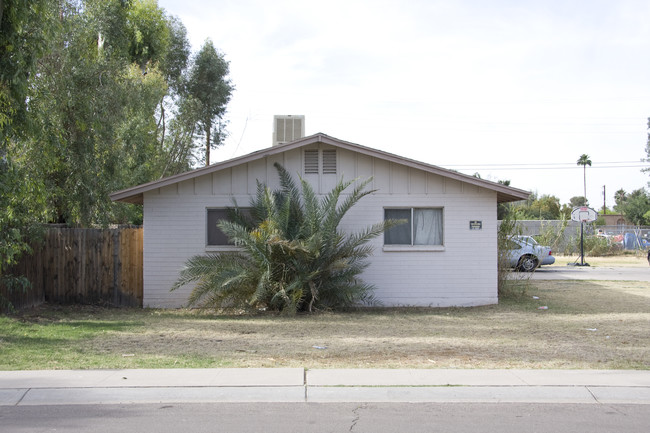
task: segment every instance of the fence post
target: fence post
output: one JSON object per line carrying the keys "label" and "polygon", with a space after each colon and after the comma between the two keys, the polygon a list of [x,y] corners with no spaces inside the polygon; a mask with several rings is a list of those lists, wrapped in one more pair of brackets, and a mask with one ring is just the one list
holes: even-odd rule
{"label": "fence post", "polygon": [[119,297],[120,275],[119,244],[119,230],[112,230],[113,250],[113,302],[114,306],[119,306]]}

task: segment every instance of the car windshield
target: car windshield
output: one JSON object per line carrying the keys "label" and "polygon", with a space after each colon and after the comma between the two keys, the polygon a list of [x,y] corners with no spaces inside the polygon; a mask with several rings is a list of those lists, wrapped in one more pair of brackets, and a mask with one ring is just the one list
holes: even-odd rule
{"label": "car windshield", "polygon": [[527,236],[520,236],[518,239],[523,242],[530,245],[538,245],[538,243],[533,237]]}

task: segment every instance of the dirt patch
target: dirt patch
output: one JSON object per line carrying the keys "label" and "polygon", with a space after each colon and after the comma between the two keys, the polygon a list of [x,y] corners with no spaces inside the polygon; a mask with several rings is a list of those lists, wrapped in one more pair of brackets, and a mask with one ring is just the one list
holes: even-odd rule
{"label": "dirt patch", "polygon": [[[637,252],[631,252],[618,255],[602,257],[594,257],[585,255],[585,261],[589,263],[590,266],[601,267],[648,267],[647,252],[645,251],[639,251]],[[556,256],[556,262],[553,266],[564,266],[570,263],[580,263],[580,256]]]}
{"label": "dirt patch", "polygon": [[116,355],[127,352],[135,357],[199,358],[216,364],[243,367],[263,367],[298,366],[310,368],[345,367],[428,368],[650,368],[650,290],[642,283],[545,281],[532,283],[525,298],[507,301],[501,305],[466,309],[406,309],[322,314],[289,318],[280,316],[226,317],[188,311],[149,317],[144,331],[122,332],[86,341],[88,351]]}
{"label": "dirt patch", "polygon": [[605,368],[650,369],[650,288],[641,281],[527,281],[526,290],[501,300],[499,305],[472,308],[363,310],[343,313],[324,313],[291,317],[263,314],[250,316],[214,314],[189,310],[152,310],[85,307],[43,307],[14,316],[0,317],[0,369],[159,368],[186,367],[269,367],[348,368],[373,367],[396,368]]}

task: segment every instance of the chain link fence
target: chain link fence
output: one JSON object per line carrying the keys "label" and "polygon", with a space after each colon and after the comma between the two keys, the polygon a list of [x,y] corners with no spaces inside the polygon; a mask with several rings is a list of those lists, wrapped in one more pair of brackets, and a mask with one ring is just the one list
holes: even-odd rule
{"label": "chain link fence", "polygon": [[[646,250],[650,249],[650,226],[613,225],[607,226],[597,226],[591,223],[584,225],[585,244],[588,244],[593,253],[605,255],[623,251]],[[579,252],[581,226],[579,222],[567,220],[522,220],[516,222],[522,235],[534,236],[539,243],[551,247],[554,254],[571,255]]]}

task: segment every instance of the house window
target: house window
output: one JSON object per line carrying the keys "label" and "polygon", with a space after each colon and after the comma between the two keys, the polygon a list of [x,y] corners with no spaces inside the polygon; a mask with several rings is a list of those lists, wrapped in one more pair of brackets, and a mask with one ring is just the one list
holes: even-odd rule
{"label": "house window", "polygon": [[443,208],[394,208],[392,209],[385,209],[385,214],[384,219],[405,220],[408,222],[388,229],[384,234],[384,245],[390,245],[413,246],[443,246]]}
{"label": "house window", "polygon": [[334,149],[323,150],[321,151],[317,149],[304,150],[304,174],[337,174],[337,163],[336,150]]}
{"label": "house window", "polygon": [[[233,210],[224,208],[212,208],[207,210],[207,246],[230,246],[234,245],[220,229],[217,224],[223,220],[229,220]],[[250,215],[250,209],[246,208],[240,208],[240,211],[245,215]]]}

